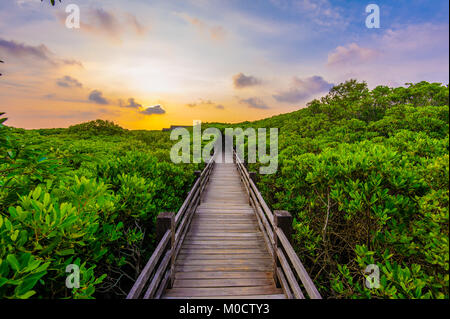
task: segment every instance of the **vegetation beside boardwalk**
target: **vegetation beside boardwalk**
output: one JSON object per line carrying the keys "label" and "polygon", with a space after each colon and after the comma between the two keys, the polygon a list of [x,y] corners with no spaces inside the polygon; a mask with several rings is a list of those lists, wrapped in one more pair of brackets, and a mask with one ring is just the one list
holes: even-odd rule
{"label": "vegetation beside boardwalk", "polygon": [[[153,251],[154,242],[154,224],[157,214],[162,211],[176,211],[181,205],[194,180],[194,172],[199,165],[172,164],[169,152],[172,144],[167,133],[158,132],[128,131],[110,122],[99,120],[74,126],[67,129],[31,130],[14,129],[4,126],[0,127],[0,298],[59,298],[124,297]],[[81,270],[80,289],[66,289],[66,267],[70,264],[78,264]]]}
{"label": "vegetation beside boardwalk", "polygon": [[[366,84],[353,80],[334,87],[327,96],[309,103],[305,109],[246,124],[245,127],[279,127],[279,168],[276,174],[261,176],[258,186],[266,200],[273,209],[289,210],[295,217],[295,246],[310,275],[324,296],[338,298],[449,298],[449,86],[424,82],[397,88],[381,86],[369,91]],[[380,288],[366,289],[364,279],[364,269],[371,264],[376,264],[380,271]],[[249,169],[257,171],[259,165],[253,164]]]}

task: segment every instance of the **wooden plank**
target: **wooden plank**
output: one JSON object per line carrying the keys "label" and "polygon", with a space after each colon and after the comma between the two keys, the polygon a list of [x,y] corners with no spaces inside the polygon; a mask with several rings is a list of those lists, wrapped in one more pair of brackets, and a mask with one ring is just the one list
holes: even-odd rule
{"label": "wooden plank", "polygon": [[254,227],[253,231],[257,229],[257,225],[253,217],[244,217],[246,216],[237,217],[235,216],[231,221],[224,216],[222,217],[201,217],[192,221],[194,222],[192,227],[213,227],[211,228],[218,227],[226,227],[226,226],[230,227],[234,226],[239,227]]}
{"label": "wooden plank", "polygon": [[265,244],[264,243],[263,241],[258,239],[250,241],[237,240],[217,241],[212,240],[210,241],[203,240],[189,239],[190,240],[185,240],[184,243],[189,246],[190,245],[208,245],[212,247],[215,246],[224,246],[222,247],[231,246],[240,246],[259,247]]}
{"label": "wooden plank", "polygon": [[175,270],[177,272],[187,272],[194,271],[192,272],[205,271],[205,272],[212,271],[262,271],[264,272],[272,270],[272,266],[260,265],[200,265],[194,265],[190,266],[186,265],[184,266],[180,265],[176,265]]}
{"label": "wooden plank", "polygon": [[274,285],[274,281],[268,278],[262,279],[205,279],[201,280],[195,279],[178,279],[174,281],[173,288],[187,288],[210,287],[240,287],[263,286],[267,286]]}
{"label": "wooden plank", "polygon": [[272,272],[252,272],[248,271],[244,272],[234,271],[220,271],[208,272],[202,271],[200,272],[179,272],[175,274],[175,279],[195,279],[199,280],[204,279],[273,279]]}
{"label": "wooden plank", "polygon": [[154,298],[156,299],[160,299],[166,289],[172,274],[170,268],[165,274],[163,279],[158,289],[155,294]]}
{"label": "wooden plank", "polygon": [[168,250],[165,256],[158,267],[152,280],[150,283],[148,288],[144,296],[144,299],[148,299],[152,298],[163,278],[163,276],[166,271],[170,261],[171,255],[172,255],[171,250]]}
{"label": "wooden plank", "polygon": [[199,266],[203,265],[210,266],[214,265],[225,266],[223,265],[230,266],[254,266],[252,265],[259,266],[265,266],[269,267],[272,265],[272,261],[269,259],[231,259],[227,260],[221,259],[192,259],[178,259],[176,262],[176,266]]}
{"label": "wooden plank", "polygon": [[[248,204],[233,204],[231,203],[225,207],[228,209],[241,209],[239,208],[246,209],[251,209],[251,206]],[[221,204],[207,203],[201,203],[203,204],[199,207],[202,208],[214,208],[223,209],[223,207]]]}
{"label": "wooden plank", "polygon": [[262,247],[258,248],[241,249],[241,248],[234,249],[220,248],[205,248],[207,249],[190,248],[182,247],[182,248],[179,255],[189,254],[193,253],[204,254],[210,254],[214,255],[221,254],[219,255],[240,254],[250,255],[257,254],[266,254],[267,250]]}
{"label": "wooden plank", "polygon": [[241,259],[245,259],[250,260],[257,259],[255,260],[266,259],[272,262],[272,260],[269,254],[260,253],[256,254],[219,254],[214,255],[208,254],[189,253],[191,254],[183,254],[178,256],[178,260],[190,260],[201,259],[205,260],[209,259],[214,260],[224,259],[222,260]]}
{"label": "wooden plank", "polygon": [[[254,236],[245,236],[247,237],[239,236],[222,236],[224,237],[216,236],[204,236],[200,234],[199,236],[195,236],[195,235],[187,237],[187,240],[197,240],[218,241],[224,241],[235,240],[233,241],[240,240],[238,241],[249,240],[251,241],[256,240],[260,240],[264,238],[259,234],[255,234]],[[241,233],[235,232],[237,233],[230,232],[230,235],[237,234],[244,234],[246,233]]]}
{"label": "wooden plank", "polygon": [[231,219],[220,219],[214,218],[210,219],[204,218],[202,221],[198,220],[194,217],[191,223],[192,227],[195,226],[215,226],[213,225],[222,226],[253,226],[257,227],[257,223],[253,220]]}
{"label": "wooden plank", "polygon": [[293,299],[293,294],[292,296],[291,290],[285,276],[280,267],[277,267],[277,276],[282,288],[285,295],[286,295],[287,299]]}
{"label": "wooden plank", "polygon": [[249,243],[239,245],[233,244],[222,244],[224,245],[218,244],[209,244],[211,243],[205,244],[192,244],[188,243],[190,244],[185,244],[184,243],[183,248],[187,248],[189,249],[193,248],[198,249],[217,249],[221,248],[230,249],[236,248],[237,249],[264,249],[266,248],[262,245]]}
{"label": "wooden plank", "polygon": [[274,288],[273,284],[268,286],[250,287],[232,287],[210,288],[175,288],[166,290],[165,296],[170,297],[170,296],[181,297],[185,296],[196,297],[219,296],[239,296],[252,295],[275,294],[282,294],[282,289]]}
{"label": "wooden plank", "polygon": [[305,299],[305,298],[290,267],[285,256],[280,248],[276,248],[278,249],[276,250],[278,258],[280,262],[286,278],[289,283],[290,288],[293,294],[296,298],[297,299]]}
{"label": "wooden plank", "polygon": [[[238,238],[235,240],[254,240],[255,238],[259,239],[263,238],[261,233],[251,229],[246,228],[240,231],[236,229],[236,232],[223,232],[222,228],[203,228],[201,229],[191,229],[191,232],[187,235],[187,240],[192,240],[199,239],[203,240],[207,239],[218,240],[220,239],[218,237],[227,239]],[[218,231],[215,233],[212,231],[214,230]]]}

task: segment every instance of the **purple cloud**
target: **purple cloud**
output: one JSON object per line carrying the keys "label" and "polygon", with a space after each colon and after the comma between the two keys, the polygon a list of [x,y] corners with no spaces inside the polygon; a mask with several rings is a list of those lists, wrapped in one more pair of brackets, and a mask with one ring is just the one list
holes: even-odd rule
{"label": "purple cloud", "polygon": [[119,101],[119,105],[122,107],[130,108],[134,108],[138,109],[142,107],[142,105],[136,102],[134,98],[129,98],[127,102],[125,103],[121,100]]}
{"label": "purple cloud", "polygon": [[139,112],[145,115],[161,114],[165,114],[166,112],[162,107],[161,105],[157,105],[149,107],[148,107]]}
{"label": "purple cloud", "polygon": [[251,76],[247,76],[242,73],[240,73],[235,75],[234,74],[233,79],[234,87],[238,89],[254,86],[261,84],[261,80],[260,80],[255,77]]}
{"label": "purple cloud", "polygon": [[60,59],[43,44],[37,46],[33,46],[20,43],[10,40],[10,41],[0,38],[0,53],[5,55],[11,59],[22,58],[28,58],[41,61],[55,66],[62,65],[77,65],[82,67],[81,62],[71,59]]}
{"label": "purple cloud", "polygon": [[250,108],[261,109],[269,109],[269,108],[261,99],[254,97],[246,99],[241,99],[239,102],[246,105]]}
{"label": "purple cloud", "polygon": [[84,85],[77,80],[76,79],[69,76],[64,76],[63,78],[57,79],[56,84],[61,87],[66,88],[80,88]]}
{"label": "purple cloud", "polygon": [[325,92],[332,88],[333,84],[326,81],[320,76],[314,76],[302,79],[297,77],[293,77],[293,82],[291,87],[288,91],[281,92],[273,96],[274,99],[279,102],[294,103],[298,103],[304,101],[313,96],[317,94]]}
{"label": "purple cloud", "polygon": [[88,98],[88,100],[97,104],[104,105],[108,105],[109,103],[107,99],[103,97],[103,93],[101,91],[95,90],[91,92]]}

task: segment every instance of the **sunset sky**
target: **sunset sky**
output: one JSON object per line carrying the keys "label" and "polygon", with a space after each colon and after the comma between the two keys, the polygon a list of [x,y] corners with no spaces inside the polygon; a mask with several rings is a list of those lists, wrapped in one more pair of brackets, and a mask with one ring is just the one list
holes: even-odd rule
{"label": "sunset sky", "polygon": [[[381,85],[400,86],[407,82],[429,81],[449,83],[449,8],[447,0],[346,1],[342,0],[108,0],[65,0],[53,7],[45,0],[0,0],[0,57],[5,63],[0,65],[0,112],[7,112],[9,125],[26,128],[66,127],[70,125],[99,118],[111,120],[129,129],[159,129],[173,125],[192,125],[192,120],[231,122],[259,119],[299,109],[312,99],[326,94],[330,87],[351,78],[367,81],[370,87]],[[365,25],[366,16],[365,7],[370,3],[379,4],[381,11],[381,29],[368,29]],[[66,29],[66,5],[78,4],[81,11],[81,29]]]}

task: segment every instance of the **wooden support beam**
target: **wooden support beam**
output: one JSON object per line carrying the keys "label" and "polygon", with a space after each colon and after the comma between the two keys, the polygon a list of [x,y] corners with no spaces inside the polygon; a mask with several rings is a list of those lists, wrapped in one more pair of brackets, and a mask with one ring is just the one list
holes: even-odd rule
{"label": "wooden support beam", "polygon": [[[171,244],[170,246],[172,253],[174,252],[175,242],[175,212],[162,212],[157,216],[156,227],[156,238],[158,243],[160,240],[169,229],[170,231]],[[173,270],[175,262],[174,258],[170,258],[170,269]],[[172,275],[168,284],[169,288],[171,287],[174,279]]]}
{"label": "wooden support beam", "polygon": [[274,211],[274,221],[276,226],[280,228],[288,239],[291,244],[292,244],[292,240],[293,228],[292,226],[293,218],[291,214],[287,211],[278,210]]}
{"label": "wooden support beam", "polygon": [[166,232],[166,231],[171,229],[172,228],[172,224],[174,221],[175,214],[172,212],[162,212],[157,216],[156,225],[156,242],[159,243]]}
{"label": "wooden support beam", "polygon": [[[292,232],[292,221],[293,219],[291,214],[287,211],[275,210],[274,213],[274,223],[275,227],[281,229],[287,238],[291,238]],[[278,249],[282,247],[282,243],[278,239],[276,228],[273,232],[274,252],[275,252],[273,256],[274,260],[273,263],[273,267],[274,279],[277,287],[280,287],[280,281],[277,275],[277,269],[282,266],[278,258],[276,253]]]}

